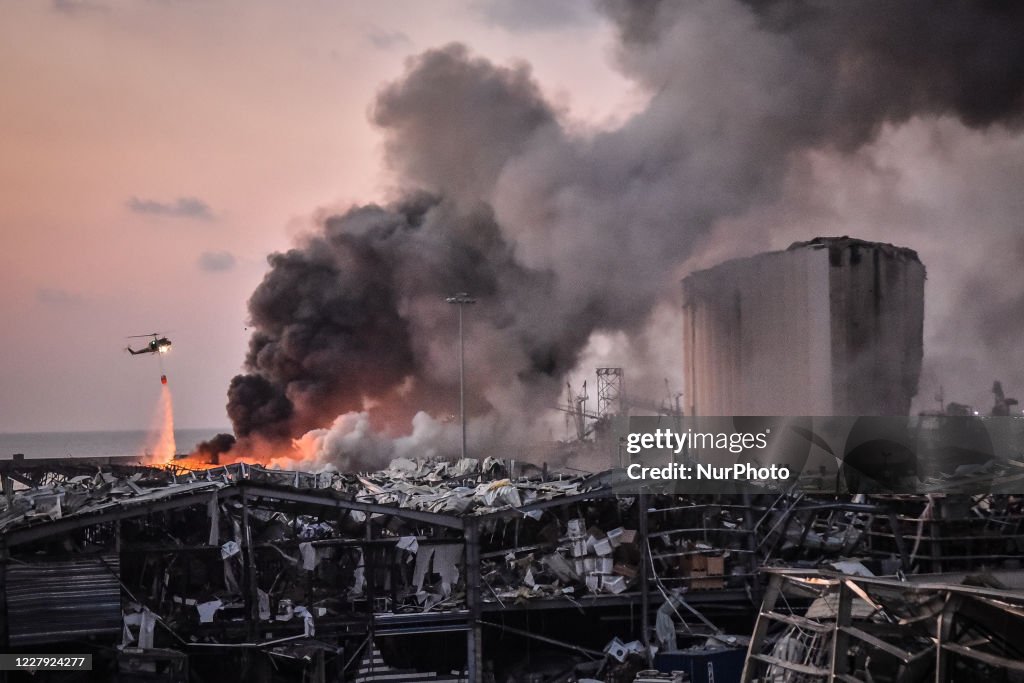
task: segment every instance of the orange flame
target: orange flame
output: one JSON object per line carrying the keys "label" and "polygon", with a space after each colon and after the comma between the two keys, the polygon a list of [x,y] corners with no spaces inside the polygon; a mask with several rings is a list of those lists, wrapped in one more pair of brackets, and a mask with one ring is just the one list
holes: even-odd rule
{"label": "orange flame", "polygon": [[344,433],[372,430],[383,436],[400,436],[404,434],[396,425],[402,424],[401,411],[391,411],[391,404],[371,402],[367,398],[364,402],[364,411],[346,413],[318,428],[311,429],[302,435],[285,443],[268,441],[257,436],[241,437],[229,451],[214,455],[195,448],[186,456],[167,459],[166,463],[186,469],[202,470],[238,462],[263,465],[270,468],[293,469],[317,466],[328,432],[339,428],[339,424],[344,425]]}

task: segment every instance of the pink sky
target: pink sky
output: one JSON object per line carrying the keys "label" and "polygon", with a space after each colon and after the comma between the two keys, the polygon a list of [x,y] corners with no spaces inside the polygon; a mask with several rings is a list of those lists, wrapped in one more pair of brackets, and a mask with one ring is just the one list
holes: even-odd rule
{"label": "pink sky", "polygon": [[[651,213],[625,234],[676,236],[676,226],[706,183],[719,182],[711,199],[730,207],[734,165],[757,157],[767,124],[803,120],[792,91],[828,96],[831,80],[799,79],[806,60],[788,36],[759,32],[745,4],[716,2],[673,5],[670,36],[619,58],[633,81],[618,71],[614,30],[585,0],[395,0],[382,4],[352,0],[10,0],[0,3],[0,129],[3,133],[0,161],[0,432],[146,428],[161,395],[157,360],[124,354],[125,336],[159,330],[175,342],[165,362],[180,427],[227,427],[226,390],[247,352],[246,301],[265,273],[268,253],[288,248],[326,212],[390,198],[393,180],[382,165],[382,136],[367,121],[378,91],[403,76],[407,58],[457,40],[499,66],[524,61],[580,150],[597,130],[627,131],[595,158],[620,172],[661,159],[665,170],[636,197]],[[930,407],[939,386],[953,399],[986,407],[992,379],[1004,379],[1012,396],[1024,390],[1018,326],[1021,295],[1019,276],[1024,138],[1017,123],[965,128],[950,102],[906,118],[874,112],[882,126],[856,151],[798,141],[780,166],[781,186],[736,215],[725,209],[711,232],[665,281],[720,261],[824,234],[890,241],[919,250],[926,267],[925,362],[918,407]],[[594,273],[587,259],[553,257],[544,235],[563,238],[582,227],[614,239],[620,226],[601,211],[629,210],[630,203],[588,202],[585,190],[559,221],[541,227],[525,265],[555,264],[563,281]],[[514,191],[494,206],[500,221],[537,225],[530,212],[546,194],[549,176],[524,173]],[[665,362],[651,364],[654,394],[680,363],[670,294],[649,329]],[[585,351],[576,375],[635,356],[627,338],[595,336]],[[924,71],[941,86],[956,70]],[[541,153],[534,160],[542,168],[561,166]],[[883,99],[899,92],[874,84]]]}
{"label": "pink sky", "polygon": [[148,426],[159,394],[157,361],[124,354],[125,335],[165,331],[176,346],[166,360],[179,426],[224,426],[225,387],[241,366],[247,343],[245,301],[266,270],[265,255],[289,246],[319,209],[386,198],[389,184],[380,164],[380,139],[366,119],[377,88],[402,74],[405,57],[457,39],[493,61],[528,60],[546,93],[583,126],[609,126],[635,108],[640,95],[611,66],[611,29],[582,3],[557,10],[538,2],[522,3],[513,15],[491,2],[273,2],[181,0],[13,0],[0,5],[0,58],[4,94],[0,114],[4,153],[0,157],[0,218],[4,247],[0,252],[0,432],[140,428]]}

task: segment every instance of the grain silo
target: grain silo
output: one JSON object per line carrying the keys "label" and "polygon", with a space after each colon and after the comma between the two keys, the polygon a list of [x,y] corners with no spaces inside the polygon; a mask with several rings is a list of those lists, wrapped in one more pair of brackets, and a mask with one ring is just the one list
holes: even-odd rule
{"label": "grain silo", "polygon": [[690,415],[907,415],[917,388],[921,365],[925,269],[914,250],[840,236],[795,243],[786,250],[733,260],[683,279],[685,402]]}

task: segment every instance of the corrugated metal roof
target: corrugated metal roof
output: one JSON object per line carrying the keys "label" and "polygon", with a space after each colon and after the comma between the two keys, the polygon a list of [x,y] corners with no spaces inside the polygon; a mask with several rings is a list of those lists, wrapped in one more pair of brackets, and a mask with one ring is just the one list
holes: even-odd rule
{"label": "corrugated metal roof", "polygon": [[6,572],[8,627],[11,646],[59,642],[97,634],[119,633],[122,625],[121,592],[119,580],[120,567],[117,555],[103,555],[94,557],[54,562],[13,563],[8,565]]}

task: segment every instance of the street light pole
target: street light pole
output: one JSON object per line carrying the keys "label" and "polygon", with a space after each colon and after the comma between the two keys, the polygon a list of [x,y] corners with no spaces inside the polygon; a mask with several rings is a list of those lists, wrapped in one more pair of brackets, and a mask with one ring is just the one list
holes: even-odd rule
{"label": "street light pole", "polygon": [[467,458],[466,438],[465,389],[464,341],[463,320],[463,309],[465,305],[475,304],[476,300],[465,292],[461,292],[445,299],[447,303],[458,306],[459,322],[459,363],[460,397],[461,443],[461,458]]}

